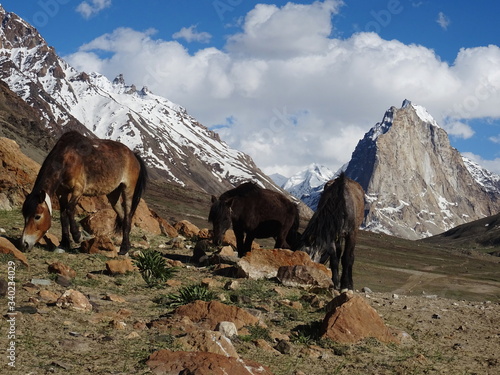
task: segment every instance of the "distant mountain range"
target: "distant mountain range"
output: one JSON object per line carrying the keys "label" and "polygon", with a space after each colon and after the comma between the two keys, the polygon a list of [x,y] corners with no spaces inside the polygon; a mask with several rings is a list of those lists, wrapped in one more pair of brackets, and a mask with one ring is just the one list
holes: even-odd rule
{"label": "distant mountain range", "polygon": [[101,74],[80,72],[71,67],[55,53],[34,27],[13,13],[6,12],[0,4],[0,15],[2,22],[0,29],[0,78],[8,84],[9,88],[38,111],[47,132],[55,138],[69,129],[76,129],[83,133],[119,141],[140,152],[150,168],[152,176],[184,186],[212,193],[219,193],[235,186],[242,181],[253,180],[264,186],[277,188],[271,179],[260,170],[249,156],[228,146],[217,134],[203,126],[182,107],[160,96],[153,94],[145,86],[139,89],[133,85],[127,85],[123,76],[119,75],[111,82]]}

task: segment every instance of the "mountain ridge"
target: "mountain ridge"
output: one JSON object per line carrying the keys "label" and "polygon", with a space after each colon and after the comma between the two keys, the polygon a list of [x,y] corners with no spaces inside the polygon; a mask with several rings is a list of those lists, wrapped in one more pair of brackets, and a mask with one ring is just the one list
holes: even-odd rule
{"label": "mountain ridge", "polygon": [[0,31],[0,78],[8,84],[10,89],[42,114],[42,119],[49,134],[56,137],[68,130],[77,130],[87,135],[120,141],[141,154],[152,171],[151,177],[216,194],[220,193],[246,180],[253,180],[263,186],[279,190],[272,180],[257,167],[250,156],[229,147],[218,135],[201,124],[182,107],[152,93],[145,87],[139,90],[133,85],[126,85],[124,77],[119,74],[112,82],[100,74],[77,71],[60,58],[33,26],[0,6],[0,16],[2,20]]}

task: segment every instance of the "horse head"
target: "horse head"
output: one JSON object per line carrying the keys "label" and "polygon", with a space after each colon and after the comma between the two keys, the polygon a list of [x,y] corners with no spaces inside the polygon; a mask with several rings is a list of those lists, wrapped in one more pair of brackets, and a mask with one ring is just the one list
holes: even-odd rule
{"label": "horse head", "polygon": [[221,245],[225,232],[230,228],[231,224],[231,209],[232,199],[224,199],[226,200],[219,199],[212,195],[212,205],[210,211],[208,220],[213,224],[213,243],[217,246]]}
{"label": "horse head", "polygon": [[49,194],[42,190],[38,192],[32,192],[27,196],[22,208],[22,212],[25,223],[21,240],[21,246],[23,250],[31,250],[34,245],[42,238],[49,229],[51,225],[52,206]]}

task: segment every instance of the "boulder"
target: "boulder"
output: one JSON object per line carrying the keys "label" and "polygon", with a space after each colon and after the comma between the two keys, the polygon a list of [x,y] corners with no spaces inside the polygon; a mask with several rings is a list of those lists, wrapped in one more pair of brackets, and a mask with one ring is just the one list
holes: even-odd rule
{"label": "boulder", "polygon": [[64,309],[70,309],[76,311],[88,312],[92,311],[92,305],[89,301],[87,297],[86,297],[80,292],[76,290],[70,289],[62,294],[57,300],[56,305]]}
{"label": "boulder", "polygon": [[118,251],[111,238],[104,236],[99,236],[82,241],[80,245],[82,253],[95,254],[99,254],[107,256],[112,258],[117,257]]}
{"label": "boulder", "polygon": [[187,237],[187,238],[191,238],[197,236],[200,231],[200,229],[195,225],[186,220],[181,220],[174,225],[174,227],[178,232],[178,233]]}
{"label": "boulder", "polygon": [[114,275],[115,274],[124,274],[128,272],[132,272],[137,269],[136,268],[133,264],[133,263],[132,259],[128,258],[124,258],[126,259],[116,259],[110,260],[106,262],[106,268],[107,272]]}
{"label": "boulder", "polygon": [[53,273],[61,275],[69,279],[76,277],[76,271],[75,271],[70,267],[66,265],[61,262],[54,262],[48,266],[48,271],[49,273]]}
{"label": "boulder", "polygon": [[29,265],[25,254],[18,250],[14,245],[14,244],[4,237],[0,237],[0,254],[10,254],[20,261],[22,264],[28,267]]}
{"label": "boulder", "polygon": [[191,333],[189,333],[180,337],[175,340],[174,344],[179,344],[181,348],[187,351],[197,351],[214,353],[223,355],[229,357],[239,358],[239,356],[231,341],[220,332],[209,330],[198,330]]}
{"label": "boulder", "polygon": [[244,360],[240,358],[229,357],[219,354],[204,352],[171,351],[167,349],[161,349],[151,354],[146,363],[154,374],[161,375],[180,374],[205,375],[273,375],[269,368],[251,360]]}
{"label": "boulder", "polygon": [[0,210],[11,210],[15,207],[19,207],[24,201],[27,193],[31,190],[32,186],[40,168],[40,165],[22,153],[18,144],[14,141],[0,136]]}
{"label": "boulder", "polygon": [[363,297],[349,293],[344,293],[330,301],[328,308],[332,309],[325,317],[323,321],[320,333],[322,338],[328,338],[340,343],[355,343],[365,338],[371,337],[375,338],[384,343],[400,343],[400,333],[386,326],[383,321],[374,308],[369,305]]}
{"label": "boulder", "polygon": [[304,265],[283,266],[279,267],[277,274],[277,279],[284,285],[290,287],[308,288],[313,287],[328,289],[333,287],[333,282],[326,272],[320,269],[319,267],[310,264]]}
{"label": "boulder", "polygon": [[228,321],[234,323],[237,329],[244,327],[258,324],[264,326],[266,326],[258,318],[245,310],[236,306],[227,305],[217,301],[213,301],[207,302],[199,300],[179,307],[172,314],[187,317],[192,321],[198,324],[205,329],[211,330],[215,330],[220,322]]}
{"label": "boulder", "polygon": [[300,251],[294,251],[283,249],[274,249],[270,250],[266,249],[254,249],[238,261],[238,265],[240,276],[252,279],[273,278],[277,276],[279,267],[285,266],[306,265],[315,268],[324,273],[331,279],[331,271],[329,270],[323,265],[312,261],[307,253]]}

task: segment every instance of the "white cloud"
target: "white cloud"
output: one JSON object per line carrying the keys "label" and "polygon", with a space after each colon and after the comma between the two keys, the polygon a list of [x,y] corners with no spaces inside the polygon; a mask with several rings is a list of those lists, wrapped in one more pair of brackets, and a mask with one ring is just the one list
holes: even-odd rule
{"label": "white cloud", "polygon": [[189,28],[183,27],[182,29],[171,36],[175,39],[183,39],[189,42],[193,42],[208,43],[212,37],[210,33],[206,32],[199,32],[196,30],[197,26],[192,24]]}
{"label": "white cloud", "polygon": [[451,121],[453,122],[448,122],[443,124],[443,128],[446,130],[449,135],[454,136],[459,138],[468,139],[472,137],[475,133],[474,131],[469,125],[459,121]]}
{"label": "white cloud", "polygon": [[494,143],[500,144],[500,134],[497,136],[493,136],[488,139]]}
{"label": "white cloud", "polygon": [[97,14],[103,10],[111,6],[112,0],[91,0],[89,1],[84,1],[77,6],[76,11],[82,15],[83,17],[87,19]]}
{"label": "white cloud", "polygon": [[291,171],[290,175],[313,162],[323,163],[334,171],[349,160],[357,142],[376,122],[381,120],[385,110],[393,105],[398,106],[406,98],[426,107],[440,124],[447,124],[449,133],[462,138],[472,137],[474,131],[466,125],[466,120],[481,117],[500,118],[500,47],[494,46],[462,49],[452,66],[443,61],[429,48],[381,39],[376,33],[358,33],[345,40],[331,37],[332,24],[331,17],[341,7],[338,1],[317,1],[307,5],[289,3],[282,7],[260,4],[247,14],[240,33],[230,36],[224,49],[204,48],[191,55],[179,41],[167,41],[154,38],[154,30],[140,31],[123,28],[102,36],[83,46],[77,54],[65,57],[68,62],[80,70],[97,70],[111,79],[122,72],[128,84],[145,85],[154,92],[184,106],[190,113],[206,126],[215,127],[223,139],[233,147],[248,153],[266,173]]}
{"label": "white cloud", "polygon": [[451,22],[449,18],[443,12],[439,12],[438,17],[436,21],[443,30],[447,30],[447,29]]}

